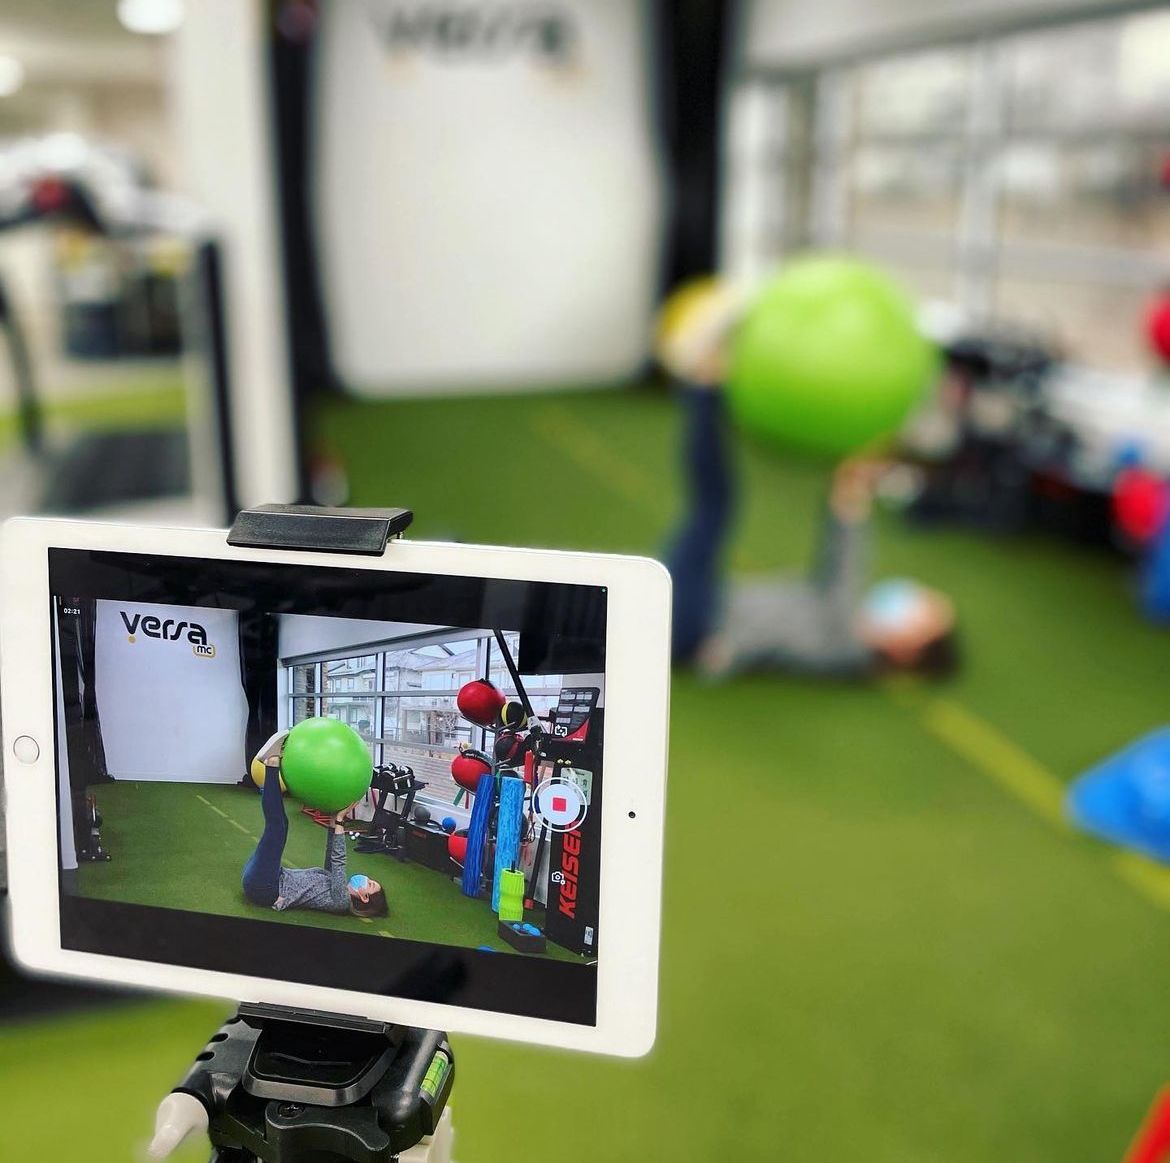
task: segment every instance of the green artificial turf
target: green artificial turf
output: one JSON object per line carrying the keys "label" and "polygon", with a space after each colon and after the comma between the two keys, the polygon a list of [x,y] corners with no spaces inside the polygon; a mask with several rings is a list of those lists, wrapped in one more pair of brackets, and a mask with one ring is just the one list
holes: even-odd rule
{"label": "green artificial turf", "polygon": [[[108,863],[82,864],[77,882],[81,895],[142,905],[197,911],[275,923],[299,925],[476,948],[484,946],[523,957],[497,936],[496,919],[488,903],[467,898],[449,878],[434,870],[384,856],[356,853],[350,844],[349,873],[364,873],[382,882],[390,908],[388,917],[365,920],[354,916],[299,909],[275,911],[250,904],[241,891],[241,870],[256,846],[263,823],[258,793],[238,786],[144,782],[118,782],[93,789],[104,818],[103,843],[115,858]],[[319,867],[323,862],[326,832],[290,800],[285,804],[290,826],[284,854],[285,867]],[[550,943],[547,956],[578,962],[580,958]],[[533,923],[544,923],[539,910]]]}
{"label": "green artificial turf", "polygon": [[[882,521],[878,568],[940,585],[955,597],[965,634],[966,669],[942,690],[911,693],[759,676],[712,687],[680,672],[673,687],[659,1040],[646,1060],[623,1062],[459,1036],[455,1111],[460,1163],[512,1163],[517,1159],[702,1161],[720,1159],[887,1163],[1095,1163],[1119,1159],[1155,1092],[1170,1074],[1169,913],[1118,875],[1112,851],[1051,824],[931,729],[926,711],[939,696],[1004,736],[1040,770],[1065,780],[1166,716],[1166,640],[1134,612],[1121,563],[1074,546],[1031,537],[1002,542],[963,532],[915,532],[892,516]],[[677,511],[677,418],[665,397],[648,392],[330,405],[315,425],[349,463],[355,504],[406,504],[417,511],[415,535],[654,553]],[[3,1139],[45,1158],[123,1161],[144,1136],[153,1097],[167,1087],[218,1020],[214,1010],[172,1002],[0,1032],[0,1159],[20,1157]],[[737,570],[798,566],[808,560],[823,469],[744,449],[744,509],[731,556]]]}

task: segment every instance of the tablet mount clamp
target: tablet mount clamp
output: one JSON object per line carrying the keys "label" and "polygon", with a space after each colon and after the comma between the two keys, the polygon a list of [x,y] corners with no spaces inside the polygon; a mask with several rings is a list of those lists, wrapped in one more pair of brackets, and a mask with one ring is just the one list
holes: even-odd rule
{"label": "tablet mount clamp", "polygon": [[[339,1015],[259,1004],[242,1004],[196,1057],[184,1078],[159,1105],[150,1156],[166,1158],[190,1132],[206,1131],[213,1147],[210,1163],[449,1163],[453,1134],[448,1100],[454,1081],[454,1056],[445,1034]],[[381,556],[390,540],[407,529],[414,515],[406,509],[343,509],[274,505],[241,511],[227,536],[232,546]]]}

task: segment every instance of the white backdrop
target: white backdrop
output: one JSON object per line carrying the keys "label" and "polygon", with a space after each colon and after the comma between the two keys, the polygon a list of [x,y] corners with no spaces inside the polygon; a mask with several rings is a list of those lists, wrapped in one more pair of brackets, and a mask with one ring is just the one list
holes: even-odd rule
{"label": "white backdrop", "polygon": [[615,380],[637,371],[645,357],[660,257],[661,195],[652,135],[644,4],[635,0],[558,0],[550,5],[480,5],[484,20],[551,12],[567,35],[564,56],[548,55],[519,28],[468,24],[448,34],[467,46],[452,49],[434,22],[475,7],[430,0],[354,0],[325,6],[317,89],[317,218],[325,300],[335,363],[354,390],[380,395],[420,389]]}
{"label": "white backdrop", "polygon": [[[98,601],[95,653],[96,695],[109,774],[118,779],[235,783],[244,775],[247,704],[241,680],[237,619],[235,611],[104,601]],[[150,637],[139,623],[132,643],[122,613],[133,619],[135,615],[198,622],[206,631],[207,642],[215,647],[214,657],[198,657],[185,633],[177,640]]]}

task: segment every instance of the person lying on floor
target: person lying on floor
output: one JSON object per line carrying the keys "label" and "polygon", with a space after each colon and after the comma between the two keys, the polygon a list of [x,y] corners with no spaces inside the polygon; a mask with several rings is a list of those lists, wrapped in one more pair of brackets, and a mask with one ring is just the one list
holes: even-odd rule
{"label": "person lying on floor", "polygon": [[253,761],[253,772],[259,762],[264,773],[261,797],[264,820],[264,829],[256,848],[245,865],[242,880],[245,896],[253,904],[278,911],[294,908],[309,909],[368,918],[388,915],[388,905],[383,887],[374,879],[358,874],[347,879],[347,846],[343,819],[350,808],[338,812],[326,834],[325,853],[322,868],[284,868],[282,862],[289,826],[283,801],[279,765],[288,731],[276,734],[265,743]]}

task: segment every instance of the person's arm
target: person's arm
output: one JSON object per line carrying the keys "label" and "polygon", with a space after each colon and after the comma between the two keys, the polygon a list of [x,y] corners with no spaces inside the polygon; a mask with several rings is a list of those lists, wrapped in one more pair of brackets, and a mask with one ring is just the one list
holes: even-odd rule
{"label": "person's arm", "polygon": [[333,824],[327,834],[325,857],[323,867],[330,883],[330,894],[339,902],[348,902],[347,871],[347,852],[345,827],[342,821],[345,812],[341,811],[335,816]]}
{"label": "person's arm", "polygon": [[878,462],[856,459],[843,462],[836,470],[823,518],[817,554],[812,579],[814,586],[842,617],[851,619],[864,590],[868,574],[873,493],[881,466]]}
{"label": "person's arm", "polygon": [[868,573],[870,526],[868,518],[858,520],[844,519],[828,506],[823,517],[815,571],[813,579],[815,587],[826,600],[848,612],[850,618],[863,592]]}
{"label": "person's arm", "polygon": [[341,821],[340,814],[335,818],[332,827],[328,830],[323,864],[324,870],[331,873],[339,869],[343,877],[346,869],[347,854],[345,826]]}

